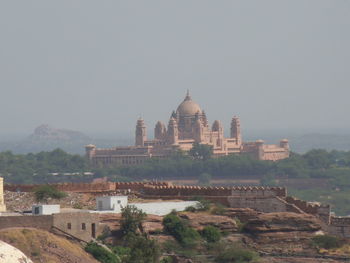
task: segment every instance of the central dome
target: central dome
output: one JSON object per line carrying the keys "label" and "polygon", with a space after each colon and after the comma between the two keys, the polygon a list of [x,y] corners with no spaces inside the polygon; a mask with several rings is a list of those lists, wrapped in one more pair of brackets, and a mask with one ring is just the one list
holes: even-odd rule
{"label": "central dome", "polygon": [[191,98],[188,91],[187,94],[183,102],[178,106],[177,111],[181,116],[195,115],[197,113],[201,113],[202,111],[199,105],[191,99]]}

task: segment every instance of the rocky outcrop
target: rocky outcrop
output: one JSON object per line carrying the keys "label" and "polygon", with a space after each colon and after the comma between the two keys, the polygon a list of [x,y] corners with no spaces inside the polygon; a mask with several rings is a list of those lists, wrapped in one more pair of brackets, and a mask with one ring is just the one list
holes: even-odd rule
{"label": "rocky outcrop", "polygon": [[227,208],[225,211],[224,215],[229,217],[233,219],[239,219],[242,223],[250,221],[248,220],[258,219],[259,215],[263,214],[262,213],[257,211],[250,208]]}
{"label": "rocky outcrop", "polygon": [[291,213],[287,212],[281,212],[279,213],[272,213],[260,214],[256,219],[252,219],[245,225],[245,229],[249,232],[255,233],[258,232],[280,232],[303,231],[307,231],[312,232],[317,231],[321,229],[321,222],[315,217],[311,215]]}
{"label": "rocky outcrop", "polygon": [[189,225],[197,230],[201,230],[206,226],[213,226],[218,228],[222,231],[229,232],[236,232],[238,228],[238,227],[234,219],[230,218],[226,216],[217,215],[213,215],[205,213],[198,213],[184,212],[179,214],[180,217],[184,219],[188,220]]}

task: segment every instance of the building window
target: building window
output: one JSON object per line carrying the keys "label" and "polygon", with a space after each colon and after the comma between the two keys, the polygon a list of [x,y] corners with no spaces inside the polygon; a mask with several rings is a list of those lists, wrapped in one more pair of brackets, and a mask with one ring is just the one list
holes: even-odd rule
{"label": "building window", "polygon": [[67,223],[67,229],[70,230],[71,228],[71,223]]}
{"label": "building window", "polygon": [[117,203],[120,204],[121,202],[121,200],[118,200]]}
{"label": "building window", "polygon": [[86,230],[86,224],[84,223],[82,223],[82,230]]}

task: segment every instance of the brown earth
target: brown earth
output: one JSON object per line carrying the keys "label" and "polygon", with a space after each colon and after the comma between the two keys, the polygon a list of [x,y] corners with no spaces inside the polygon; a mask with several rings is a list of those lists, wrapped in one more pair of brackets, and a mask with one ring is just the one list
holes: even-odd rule
{"label": "brown earth", "polygon": [[0,231],[0,239],[19,249],[35,263],[99,263],[92,256],[85,252],[80,243],[74,242],[67,239],[42,230],[27,228],[9,228]]}

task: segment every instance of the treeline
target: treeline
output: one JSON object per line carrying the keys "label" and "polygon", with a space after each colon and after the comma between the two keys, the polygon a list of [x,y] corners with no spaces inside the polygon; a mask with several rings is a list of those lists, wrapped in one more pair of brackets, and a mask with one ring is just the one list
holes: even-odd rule
{"label": "treeline", "polygon": [[[5,178],[6,182],[22,184],[70,181],[80,181],[88,178],[83,178],[83,173],[89,170],[88,164],[84,156],[76,155],[71,155],[59,149],[57,149],[50,152],[42,152],[35,154],[31,153],[23,155],[19,154],[13,154],[12,152],[8,151],[0,153],[0,175]],[[75,175],[64,175],[64,173],[69,173]]]}
{"label": "treeline", "polygon": [[218,177],[241,178],[249,177],[260,178],[278,177],[287,178],[330,178],[346,174],[349,174],[350,162],[350,152],[344,152],[336,151],[328,152],[324,150],[312,150],[304,154],[291,153],[290,158],[274,162],[270,161],[263,161],[254,159],[247,155],[233,155],[217,158],[211,158],[206,160],[196,159],[187,155],[177,155],[172,158],[164,160],[151,159],[143,165],[108,169],[97,170],[96,173],[113,174],[121,175],[127,177],[140,179],[147,178],[163,179],[170,178],[195,178],[204,173],[210,174],[213,178]]}
{"label": "treeline", "polygon": [[17,183],[42,183],[49,182],[89,180],[93,177],[82,173],[93,172],[95,178],[106,176],[113,180],[129,179],[134,180],[150,179],[189,178],[198,178],[202,173],[210,174],[212,178],[218,177],[237,178],[244,178],[248,177],[259,178],[266,182],[272,178],[325,178],[334,179],[334,184],[343,186],[347,184],[350,188],[350,181],[347,177],[350,173],[350,152],[317,150],[312,150],[303,155],[292,153],[290,158],[275,162],[256,160],[247,155],[231,155],[219,158],[207,158],[207,149],[202,149],[204,154],[196,152],[193,156],[180,153],[175,154],[171,159],[151,159],[142,165],[136,166],[92,169],[84,156],[69,154],[59,149],[49,152],[41,152],[36,154],[16,155],[10,152],[0,152],[0,173],[8,182]]}

